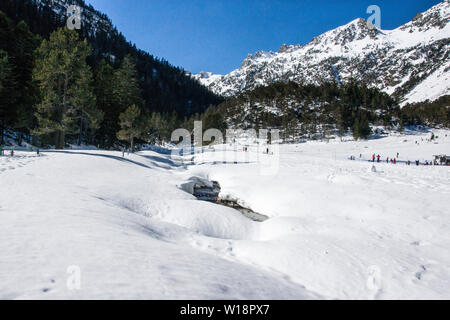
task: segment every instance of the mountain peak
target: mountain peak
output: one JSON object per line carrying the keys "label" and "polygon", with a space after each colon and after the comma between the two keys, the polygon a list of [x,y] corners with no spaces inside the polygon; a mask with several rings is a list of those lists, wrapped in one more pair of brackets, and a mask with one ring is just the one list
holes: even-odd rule
{"label": "mountain peak", "polygon": [[337,28],[327,32],[315,38],[311,42],[312,44],[323,43],[344,46],[351,42],[357,40],[361,40],[367,38],[375,39],[381,32],[375,27],[373,25],[362,18],[357,18],[346,24]]}
{"label": "mountain peak", "polygon": [[261,61],[270,59],[274,57],[275,55],[275,53],[271,51],[268,52],[261,50],[253,54],[248,54],[244,61],[243,62],[241,68],[244,68],[249,66],[256,62],[261,62]]}
{"label": "mountain peak", "polygon": [[279,53],[290,53],[298,49],[302,48],[302,45],[298,44],[299,45],[292,45],[282,44],[282,45],[278,51],[276,52]]}
{"label": "mountain peak", "polygon": [[442,29],[446,26],[450,18],[450,1],[443,1],[428,10],[422,13],[418,13],[413,19],[413,20],[400,27],[401,30],[408,30],[411,32],[417,31],[422,32],[427,31],[433,28]]}
{"label": "mountain peak", "polygon": [[433,100],[449,93],[448,78],[450,67],[450,36],[450,24],[449,26],[450,3],[442,2],[423,13],[419,14],[410,22],[394,30],[383,30],[375,28],[363,18],[355,19],[344,25],[318,36],[304,46],[283,44],[276,53],[261,51],[254,54],[249,54],[240,68],[213,81],[210,76],[206,81],[199,80],[216,93],[228,97],[238,94],[243,91],[274,83],[291,81],[305,84],[318,84],[335,81],[345,82],[353,78],[386,92],[401,101],[418,102],[428,99]]}

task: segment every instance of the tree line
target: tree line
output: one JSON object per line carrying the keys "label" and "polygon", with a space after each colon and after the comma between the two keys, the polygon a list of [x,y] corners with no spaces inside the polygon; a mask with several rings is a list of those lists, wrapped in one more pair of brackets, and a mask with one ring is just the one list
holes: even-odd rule
{"label": "tree line", "polygon": [[[19,145],[26,138],[32,143],[62,149],[67,143],[78,144],[90,144],[105,148],[122,148],[125,142],[134,148],[134,141],[156,141],[169,140],[171,132],[187,118],[189,114],[196,114],[193,100],[185,101],[184,109],[168,108],[158,113],[148,105],[141,83],[142,77],[139,73],[136,56],[127,54],[117,66],[106,58],[93,66],[89,63],[94,51],[87,38],[82,38],[79,32],[61,28],[53,32],[47,39],[32,33],[26,23],[22,21],[16,24],[0,11],[0,143],[5,144],[5,133],[8,129],[15,132]],[[186,88],[173,88],[172,95],[181,95]],[[220,101],[215,95],[213,101]],[[207,106],[200,109],[203,113]]]}
{"label": "tree line", "polygon": [[[178,124],[197,113],[202,113],[211,105],[216,105],[223,100],[186,74],[182,68],[174,67],[163,59],[159,59],[137,48],[126,40],[124,36],[114,27],[107,16],[97,11],[90,5],[86,5],[83,0],[74,0],[72,3],[83,8],[82,30],[77,30],[80,40],[86,40],[90,51],[85,61],[92,72],[94,92],[98,109],[104,111],[103,120],[94,134],[95,123],[89,124],[85,114],[77,115],[78,119],[72,123],[68,139],[77,142],[81,136],[85,143],[91,143],[106,148],[114,148],[117,143],[116,133],[119,128],[119,116],[123,107],[119,111],[105,94],[112,91],[107,88],[101,88],[95,85],[99,78],[105,83],[109,81],[116,81],[119,77],[111,78],[112,74],[121,68],[126,58],[135,65],[135,77],[140,91],[141,101],[137,105],[142,108],[142,114],[158,113],[162,123],[161,128],[173,124],[175,114]],[[33,77],[32,71],[35,61],[35,51],[44,39],[49,41],[51,34],[66,25],[65,8],[60,3],[49,0],[2,0],[0,4],[1,15],[0,28],[0,67],[2,71],[0,79],[4,88],[0,90],[8,93],[7,97],[3,96],[3,101],[0,107],[0,127],[3,136],[6,128],[16,131],[20,139],[28,138],[31,132],[38,124],[35,107],[39,99],[38,86]],[[14,96],[24,101],[20,103],[14,102]],[[78,130],[78,135],[72,135],[73,130]],[[20,48],[19,43],[29,46]],[[16,105],[16,110],[12,110],[11,105]]]}
{"label": "tree line", "polygon": [[430,101],[428,100],[423,102],[408,104],[402,108],[401,113],[399,117],[401,127],[412,125],[421,125],[450,127],[450,95],[445,95],[434,101]]}
{"label": "tree line", "polygon": [[284,141],[297,141],[301,139],[325,139],[331,136],[353,135],[355,139],[367,139],[373,132],[373,127],[402,130],[406,126],[412,126],[421,125],[450,127],[450,103],[449,96],[445,96],[433,102],[427,101],[420,103],[410,104],[400,109],[398,102],[389,95],[375,88],[370,88],[354,79],[342,84],[334,83],[324,83],[318,86],[314,85],[304,85],[292,82],[286,83],[282,82],[259,88],[243,93],[222,103],[216,108],[218,115],[230,127],[245,129],[273,128],[280,129]]}
{"label": "tree line", "polygon": [[297,141],[301,139],[327,138],[332,135],[342,136],[351,133],[357,139],[366,139],[371,133],[371,125],[378,125],[386,127],[394,127],[400,109],[394,99],[375,88],[370,88],[354,80],[341,85],[337,83],[324,83],[318,86],[314,85],[303,85],[292,82],[286,83],[282,82],[263,87],[259,87],[224,102],[218,106],[219,113],[223,114],[229,126],[243,129],[276,128],[281,130],[282,138],[286,141]]}
{"label": "tree line", "polygon": [[0,8],[15,24],[23,20],[28,25],[31,32],[47,40],[51,33],[62,27],[66,27],[67,17],[65,4],[69,3],[82,7],[82,27],[78,32],[82,40],[86,39],[90,45],[92,50],[91,54],[88,58],[88,65],[95,71],[104,59],[114,68],[118,68],[127,55],[131,55],[136,63],[139,86],[142,90],[142,97],[144,101],[144,108],[153,112],[168,113],[176,112],[179,118],[189,117],[195,113],[201,113],[211,104],[216,105],[224,100],[213,93],[194,79],[187,75],[184,69],[173,66],[163,59],[157,58],[142,50],[137,49],[135,45],[127,41],[125,37],[114,27],[110,19],[104,14],[96,10],[82,0],[62,1],[61,3],[51,0],[1,0]]}

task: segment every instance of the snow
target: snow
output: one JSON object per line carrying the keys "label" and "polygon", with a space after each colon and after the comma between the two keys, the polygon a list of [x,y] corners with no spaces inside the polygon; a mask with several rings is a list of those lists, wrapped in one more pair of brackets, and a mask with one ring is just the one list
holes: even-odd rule
{"label": "snow", "polygon": [[450,61],[447,61],[437,70],[425,79],[424,81],[417,85],[415,89],[405,97],[406,100],[402,104],[403,107],[406,103],[413,103],[425,101],[427,100],[434,101],[438,99],[443,95],[450,95],[450,73],[447,71],[450,70]]}
{"label": "snow", "polygon": [[203,71],[198,74],[192,75],[193,78],[196,79],[202,83],[203,85],[208,86],[217,81],[220,81],[223,76],[221,75],[214,74],[210,72],[205,72]]}
{"label": "snow", "polygon": [[[449,93],[448,80],[448,57],[445,53],[450,45],[445,44],[441,50],[442,67],[439,59],[434,60],[428,56],[428,51],[440,41],[445,42],[450,37],[450,3],[443,1],[422,14],[422,18],[417,21],[412,21],[393,30],[384,30],[378,29],[370,31],[365,20],[358,18],[345,25],[318,36],[304,46],[284,46],[277,53],[260,51],[253,55],[249,54],[240,67],[226,75],[216,75],[205,73],[195,76],[199,81],[217,94],[227,97],[233,96],[245,90],[250,90],[261,85],[267,85],[279,81],[295,81],[300,83],[319,84],[324,80],[331,81],[335,79],[336,70],[340,73],[343,82],[353,76],[362,76],[360,69],[368,68],[365,73],[372,74],[370,86],[374,86],[391,95],[403,86],[412,76],[420,72],[423,77],[418,86],[406,89],[406,94],[401,97],[406,99],[405,103],[421,102],[428,99],[433,100]],[[432,25],[435,19],[443,22],[443,27]],[[426,21],[422,27],[415,26],[416,22]],[[358,68],[354,66],[355,61],[359,64]],[[371,63],[374,58],[377,63]],[[330,66],[333,72],[328,71]]]}
{"label": "snow", "polygon": [[[450,151],[450,131],[433,130],[438,137],[435,143],[426,141],[432,133],[411,131],[368,141],[313,142],[280,146],[279,168],[270,175],[261,175],[256,158],[269,161],[278,155],[255,155],[256,147],[251,145],[247,153],[228,145],[216,146],[203,154],[200,162],[170,158],[169,154],[145,151],[122,158],[121,152],[93,150],[45,151],[38,157],[35,153],[19,151],[14,158],[0,156],[0,298],[5,299],[429,299],[450,299],[450,218],[448,214],[448,199],[450,192],[450,167],[359,162],[359,155],[368,160],[374,152],[385,158],[401,153],[399,160],[431,160],[432,155]],[[255,211],[271,217],[263,223],[251,221],[233,209],[198,200],[180,188],[194,177],[220,181],[223,196],[233,197]],[[72,266],[80,267],[81,275],[80,290],[71,290],[67,284]],[[237,160],[225,163],[219,161],[224,158]],[[347,160],[352,154],[358,161]]]}

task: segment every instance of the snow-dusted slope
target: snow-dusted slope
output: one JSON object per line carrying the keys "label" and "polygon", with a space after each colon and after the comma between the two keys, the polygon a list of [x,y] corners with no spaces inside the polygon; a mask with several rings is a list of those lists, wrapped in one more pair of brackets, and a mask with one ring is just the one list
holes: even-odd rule
{"label": "snow-dusted slope", "polygon": [[[248,152],[226,145],[208,149],[201,164],[195,165],[188,161],[186,166],[168,156],[148,151],[123,158],[120,152],[92,151],[44,152],[38,157],[34,153],[18,152],[14,158],[0,156],[0,299],[321,299],[450,299],[450,217],[448,213],[448,198],[450,194],[450,167],[376,164],[376,172],[371,171],[372,163],[346,160],[351,155],[368,159],[374,153],[393,158],[399,151],[401,160],[431,159],[431,155],[448,152],[450,145],[450,131],[435,131],[437,142],[426,142],[432,133],[412,133],[367,141],[323,143],[319,142],[280,146],[280,167],[270,175],[261,176],[255,158],[256,145],[251,145]],[[220,181],[223,196],[237,197],[257,212],[271,217],[264,223],[252,222],[233,209],[199,201],[178,187],[194,175]],[[225,157],[237,160],[222,164],[218,161]],[[79,291],[76,286],[76,274],[80,275]],[[266,161],[272,155],[260,155]]]}
{"label": "snow-dusted slope", "polygon": [[435,98],[450,93],[448,77],[449,69],[450,27],[448,23],[450,15],[450,3],[445,1],[416,16],[414,20],[394,30],[380,30],[373,28],[363,19],[356,19],[348,24],[320,35],[304,46],[282,46],[278,52],[267,52],[261,51],[247,57],[240,68],[224,76],[203,73],[195,76],[199,81],[217,93],[226,96],[232,96],[242,91],[279,81],[292,81],[318,84],[324,81],[343,81],[354,77],[408,102],[412,102]]}
{"label": "snow-dusted slope", "polygon": [[[201,202],[176,187],[183,179],[183,169],[166,158],[152,152],[122,159],[119,152],[74,151],[54,153],[43,152],[39,158],[33,153],[18,152],[14,158],[0,156],[0,299],[280,299],[307,299],[319,296],[278,274],[237,261],[228,249],[232,239],[251,239],[256,225],[232,209]],[[198,248],[200,243],[215,241],[224,248],[224,255],[206,253]],[[79,274],[79,290],[75,286],[78,282],[70,276]]]}

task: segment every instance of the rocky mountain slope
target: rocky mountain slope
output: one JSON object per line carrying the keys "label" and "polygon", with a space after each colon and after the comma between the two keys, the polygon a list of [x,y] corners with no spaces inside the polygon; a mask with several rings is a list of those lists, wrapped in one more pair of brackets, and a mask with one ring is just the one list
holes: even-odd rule
{"label": "rocky mountain slope", "polygon": [[267,52],[261,51],[247,57],[240,68],[227,75],[217,75],[205,72],[193,76],[216,93],[226,97],[233,96],[243,91],[281,81],[294,81],[298,83],[315,84],[332,81],[344,82],[352,77],[369,85],[376,87],[398,99],[403,104],[427,100],[433,100],[450,93],[450,78],[449,74],[450,64],[449,54],[450,42],[450,27],[448,23],[450,15],[450,3],[445,1],[415,16],[413,20],[394,30],[383,30],[377,29],[363,19],[356,19],[348,24],[320,35],[304,46],[298,45],[283,45],[278,52]]}

